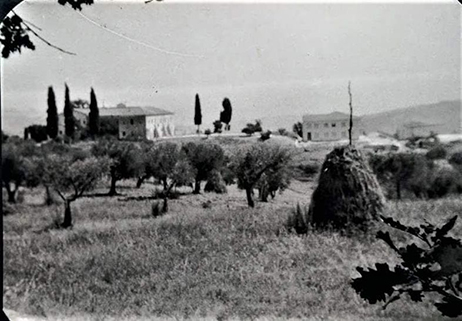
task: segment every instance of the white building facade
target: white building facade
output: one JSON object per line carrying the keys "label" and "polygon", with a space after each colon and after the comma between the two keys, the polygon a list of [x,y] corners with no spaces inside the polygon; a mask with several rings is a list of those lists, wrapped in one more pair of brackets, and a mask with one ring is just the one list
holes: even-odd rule
{"label": "white building facade", "polygon": [[[347,140],[349,137],[348,133],[349,127],[349,115],[341,112],[335,112],[328,114],[322,114],[312,115],[308,114],[303,116],[303,123],[302,127],[303,137],[303,141],[330,141]],[[361,119],[358,117],[353,117],[353,122],[352,139],[357,140],[364,130],[361,127]]]}
{"label": "white building facade", "polygon": [[[145,138],[151,140],[164,137],[171,137],[175,135],[174,116],[172,112],[154,107],[117,107],[113,108],[99,108],[100,123],[106,122],[110,122],[117,126],[119,139],[140,139]],[[74,118],[79,122],[81,127],[86,127],[88,123],[89,109],[74,109]],[[59,114],[59,134],[64,136],[64,114]]]}

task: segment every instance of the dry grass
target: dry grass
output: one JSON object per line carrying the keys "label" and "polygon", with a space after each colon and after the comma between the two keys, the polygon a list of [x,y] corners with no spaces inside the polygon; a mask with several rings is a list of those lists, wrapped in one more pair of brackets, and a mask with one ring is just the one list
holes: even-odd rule
{"label": "dry grass", "polygon": [[[50,207],[42,206],[43,190],[28,190],[18,213],[3,217],[4,267],[3,297],[4,307],[20,312],[56,320],[155,320],[191,319],[218,320],[254,319],[259,320],[444,320],[428,301],[417,304],[405,300],[393,303],[385,312],[378,306],[371,306],[360,299],[349,286],[350,278],[358,276],[355,266],[370,266],[377,262],[394,261],[395,257],[386,246],[370,237],[346,237],[336,233],[312,232],[302,237],[287,233],[284,226],[291,210],[297,203],[308,204],[314,186],[312,182],[294,181],[289,189],[268,203],[258,203],[255,209],[247,209],[244,193],[231,186],[226,194],[183,195],[179,199],[170,201],[170,213],[154,219],[151,214],[153,184],[144,184],[141,189],[134,189],[134,182],[120,182],[119,192],[125,195],[114,197],[87,197],[77,200],[73,205],[75,227],[68,231],[48,229],[56,215],[61,217],[63,209],[58,205]],[[437,223],[462,211],[462,200],[444,199],[436,201],[408,201],[390,205],[390,214],[408,223],[419,224],[423,218]],[[318,155],[303,154],[300,158],[311,161],[310,157],[322,159],[320,150]],[[94,193],[107,193],[107,188],[103,186]],[[234,140],[231,144],[240,144],[244,139]],[[182,193],[189,193],[191,189],[181,189]],[[403,235],[395,234],[403,241]]]}
{"label": "dry grass", "polygon": [[[22,212],[4,218],[4,305],[17,311],[59,319],[65,315],[77,319],[97,319],[103,315],[127,320],[156,318],[255,319],[268,320],[298,318],[315,320],[436,320],[440,316],[429,303],[413,304],[406,301],[396,303],[385,311],[363,302],[349,286],[350,279],[356,275],[355,266],[370,266],[377,261],[393,260],[393,256],[382,243],[358,238],[347,238],[335,233],[311,233],[304,237],[288,234],[283,227],[291,207],[298,201],[307,202],[313,186],[308,183],[295,182],[291,189],[268,204],[259,203],[256,209],[246,209],[243,193],[232,187],[227,195],[208,194],[184,196],[177,200],[172,200],[170,213],[155,220],[150,215],[150,200],[123,201],[123,197],[109,197],[83,198],[75,203],[75,228],[70,231],[51,230],[42,231],[58,208],[22,204]],[[462,210],[462,201],[446,199],[433,202],[404,202],[394,206],[393,215],[410,222],[417,222],[424,218],[437,222]],[[121,190],[128,195],[150,195],[150,184],[141,190],[131,189],[130,184]],[[212,207],[204,209],[201,204],[209,200]]]}

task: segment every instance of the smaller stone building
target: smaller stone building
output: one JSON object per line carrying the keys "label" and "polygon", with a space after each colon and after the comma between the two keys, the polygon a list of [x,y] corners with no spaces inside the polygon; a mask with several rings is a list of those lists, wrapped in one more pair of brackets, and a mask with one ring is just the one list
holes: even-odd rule
{"label": "smaller stone building", "polygon": [[[303,141],[329,141],[346,140],[350,137],[348,136],[349,122],[349,115],[341,112],[334,112],[327,114],[320,114],[312,115],[308,114],[303,116]],[[353,117],[353,122],[352,139],[357,140],[363,131],[361,124],[361,119],[358,117]]]}
{"label": "smaller stone building", "polygon": [[423,122],[419,121],[411,121],[403,124],[397,129],[397,134],[400,139],[407,139],[415,137],[426,137],[432,134],[439,134],[448,132],[445,125],[428,123]]}

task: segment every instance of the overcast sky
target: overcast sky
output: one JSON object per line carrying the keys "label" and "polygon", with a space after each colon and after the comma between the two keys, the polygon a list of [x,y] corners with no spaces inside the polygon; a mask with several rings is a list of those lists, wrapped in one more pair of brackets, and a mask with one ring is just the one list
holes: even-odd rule
{"label": "overcast sky", "polygon": [[2,62],[2,108],[3,128],[8,132],[21,133],[24,126],[45,121],[47,105],[47,87],[54,86],[59,112],[63,109],[65,81],[69,85],[72,99],[89,99],[90,87],[95,89],[100,106],[113,106],[121,102],[129,106],[155,106],[176,112],[178,123],[193,123],[194,95],[200,93],[205,125],[218,118],[223,98],[228,96],[232,102],[235,119],[250,120],[267,116],[348,111],[347,83],[351,80],[356,114],[362,114],[439,101],[460,99],[461,84],[460,51],[461,39],[460,4],[447,4],[199,4],[171,3],[167,1],[146,4],[102,3],[84,7],[81,14],[54,1],[49,4],[26,1],[14,10],[26,20],[41,28],[40,34],[52,43],[78,55],[67,55],[47,46],[32,36],[37,50],[15,54]]}

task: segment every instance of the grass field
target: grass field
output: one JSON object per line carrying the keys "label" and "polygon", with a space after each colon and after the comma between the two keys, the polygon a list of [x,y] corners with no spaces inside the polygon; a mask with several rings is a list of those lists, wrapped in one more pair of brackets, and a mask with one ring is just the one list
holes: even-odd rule
{"label": "grass field", "polygon": [[[170,213],[155,219],[150,215],[153,184],[145,184],[137,190],[133,181],[121,181],[119,191],[124,195],[113,197],[84,197],[73,203],[74,225],[73,230],[58,230],[50,228],[55,217],[63,215],[61,205],[47,207],[42,205],[44,191],[40,189],[26,190],[23,203],[16,206],[17,213],[3,217],[4,272],[3,293],[4,307],[18,312],[58,320],[67,319],[80,320],[161,320],[204,319],[208,320],[245,319],[275,320],[280,319],[327,320],[445,320],[428,300],[417,304],[402,300],[391,304],[386,310],[367,304],[350,287],[351,278],[359,276],[355,266],[371,266],[376,262],[392,262],[397,259],[386,246],[372,236],[347,237],[333,232],[312,232],[302,237],[288,233],[284,226],[288,215],[297,202],[308,204],[316,182],[295,180],[287,191],[266,204],[258,202],[255,209],[247,209],[244,192],[230,185],[228,194],[190,194],[190,189],[184,188],[180,199],[170,200]],[[448,198],[435,201],[406,201],[389,204],[389,214],[409,224],[419,224],[425,219],[438,224],[451,216],[462,213],[462,199]],[[457,222],[455,233],[462,237],[461,222]],[[94,194],[107,192],[107,187],[101,186]],[[402,241],[406,240],[397,232],[393,232]]]}

